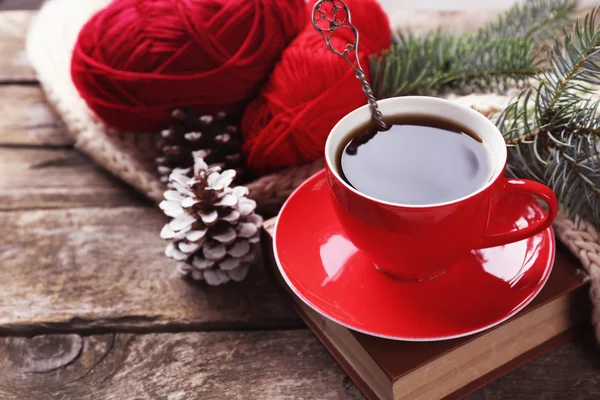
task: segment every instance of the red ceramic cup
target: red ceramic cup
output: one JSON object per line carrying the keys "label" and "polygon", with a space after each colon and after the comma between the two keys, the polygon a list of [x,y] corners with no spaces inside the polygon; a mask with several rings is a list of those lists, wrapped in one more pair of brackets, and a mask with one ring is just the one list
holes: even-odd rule
{"label": "red ceramic cup", "polygon": [[[494,169],[491,177],[487,184],[467,196],[451,201],[437,204],[407,205],[388,202],[374,198],[358,191],[342,179],[335,159],[338,148],[346,142],[349,134],[353,129],[369,121],[371,115],[368,106],[363,106],[347,115],[337,123],[328,136],[325,151],[326,171],[336,213],[345,232],[355,246],[365,252],[377,268],[388,274],[401,279],[416,281],[429,279],[439,276],[448,270],[454,262],[477,249],[499,246],[528,238],[548,228],[557,214],[557,200],[554,194],[548,187],[534,181],[506,178],[505,173],[507,157],[506,145],[502,135],[493,123],[477,111],[447,100],[430,97],[408,96],[383,100],[378,102],[382,115],[412,115],[437,116],[456,122],[480,135],[488,149]],[[547,210],[542,217],[532,221],[526,216],[502,216],[502,202],[504,197],[515,193],[527,194],[545,201]],[[494,228],[494,220],[510,218],[515,221],[511,231],[500,231]]]}

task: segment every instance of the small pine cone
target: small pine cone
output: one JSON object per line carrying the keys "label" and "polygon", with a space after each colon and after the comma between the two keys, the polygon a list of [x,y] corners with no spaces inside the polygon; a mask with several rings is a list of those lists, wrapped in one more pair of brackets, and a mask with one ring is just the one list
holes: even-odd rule
{"label": "small pine cone", "polygon": [[209,166],[219,166],[223,170],[232,169],[236,171],[236,183],[244,182],[245,167],[242,155],[242,146],[243,140],[237,125],[225,113],[221,112],[214,115],[204,115],[197,117],[190,113],[178,109],[172,112],[173,122],[169,128],[161,132],[161,137],[157,144],[159,155],[156,159],[157,170],[162,182],[168,183],[169,176],[174,169],[191,167],[194,161],[192,153],[197,151]]}
{"label": "small pine cone", "polygon": [[239,282],[245,278],[251,265],[258,260],[259,248],[259,229],[263,221],[262,217],[254,213],[256,202],[246,197],[249,190],[243,186],[230,187],[236,173],[233,169],[221,172],[218,166],[209,167],[198,152],[194,152],[194,168],[174,170],[169,177],[169,182],[172,188],[166,191],[160,207],[167,216],[173,218],[161,231],[161,238],[171,240],[165,251],[166,256],[178,261],[177,270],[181,275],[197,280],[203,280],[212,285],[224,284],[231,280]]}

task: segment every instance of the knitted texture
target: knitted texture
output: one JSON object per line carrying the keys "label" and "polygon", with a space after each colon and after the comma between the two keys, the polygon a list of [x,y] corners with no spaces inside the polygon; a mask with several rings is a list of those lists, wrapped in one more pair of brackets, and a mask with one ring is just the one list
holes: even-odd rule
{"label": "knitted texture", "polygon": [[[154,156],[147,150],[153,148],[149,143],[152,139],[145,135],[130,135],[122,132],[118,135],[110,135],[107,127],[95,119],[75,89],[69,75],[70,54],[79,30],[94,11],[105,5],[109,0],[49,0],[42,8],[32,26],[27,43],[28,53],[36,70],[49,102],[53,105],[76,140],[77,146],[105,168],[158,203],[162,198],[164,188],[148,163]],[[554,223],[555,234],[582,263],[591,283],[591,298],[594,305],[593,321],[596,327],[597,337],[600,341],[600,235],[594,226],[587,221],[574,222],[560,211]],[[284,170],[275,174],[267,175],[247,185],[250,191],[249,197],[257,201],[259,208],[273,210],[280,206],[295,188],[307,178],[323,167],[322,161],[318,160],[312,163]],[[410,26],[416,33],[429,31],[441,24],[446,29],[458,32],[473,29],[495,14],[489,13],[483,18],[479,15],[450,13],[418,13],[403,11],[390,17],[393,25]],[[476,94],[465,96],[449,95],[448,99],[474,108],[489,118],[504,108],[509,102],[514,93],[502,94]]]}

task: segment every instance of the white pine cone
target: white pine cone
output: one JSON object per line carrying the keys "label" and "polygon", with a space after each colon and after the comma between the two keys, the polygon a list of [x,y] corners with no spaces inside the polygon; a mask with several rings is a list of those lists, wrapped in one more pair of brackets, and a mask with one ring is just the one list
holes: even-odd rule
{"label": "white pine cone", "polygon": [[233,280],[239,282],[245,278],[251,265],[257,261],[259,250],[259,229],[263,221],[262,217],[254,213],[256,202],[248,197],[248,190],[245,186],[230,187],[236,173],[233,169],[221,172],[219,167],[208,167],[201,156],[202,152],[195,152],[193,169],[174,169],[168,178],[171,188],[164,193],[165,200],[159,206],[172,220],[164,226],[161,232],[161,238],[171,240],[165,251],[166,256],[178,261],[177,270],[181,275],[197,280],[203,280],[212,285],[219,285]]}

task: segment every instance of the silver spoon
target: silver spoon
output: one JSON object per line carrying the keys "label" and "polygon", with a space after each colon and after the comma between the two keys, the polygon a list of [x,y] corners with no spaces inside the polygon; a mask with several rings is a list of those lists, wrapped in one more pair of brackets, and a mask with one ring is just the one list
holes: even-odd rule
{"label": "silver spoon", "polygon": [[[341,0],[321,0],[316,2],[312,9],[311,20],[314,27],[325,39],[327,47],[335,54],[343,58],[351,66],[355,73],[356,78],[361,82],[363,91],[367,97],[373,120],[376,124],[379,131],[387,131],[390,127],[384,122],[382,114],[378,107],[377,101],[374,96],[372,88],[368,82],[360,62],[358,51],[359,37],[359,33],[355,26],[352,24],[350,11],[347,5]],[[332,35],[337,29],[350,29],[354,36],[354,42],[347,44],[342,52],[335,49],[331,44],[330,39]],[[355,51],[356,67],[348,57],[351,51]],[[325,8],[326,4],[331,4],[330,9]]]}

